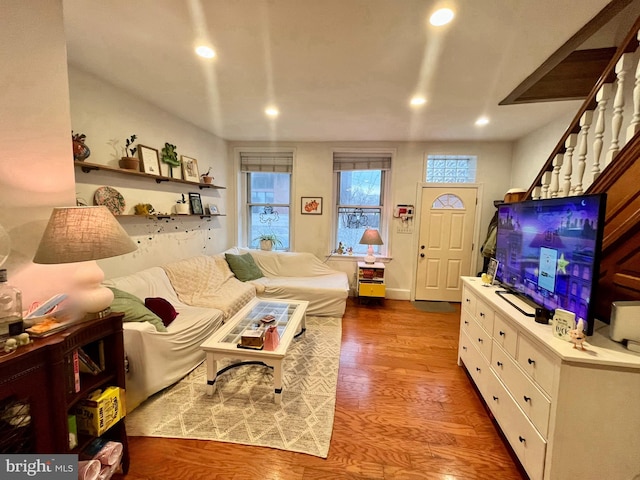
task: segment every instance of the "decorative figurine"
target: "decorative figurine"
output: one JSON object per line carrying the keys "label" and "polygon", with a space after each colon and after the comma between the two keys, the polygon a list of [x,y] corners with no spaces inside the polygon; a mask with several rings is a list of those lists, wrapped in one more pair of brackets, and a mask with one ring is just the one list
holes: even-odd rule
{"label": "decorative figurine", "polygon": [[570,341],[574,344],[573,348],[577,349],[579,348],[584,351],[587,351],[583,344],[585,340],[586,336],[584,330],[584,320],[580,318],[577,323],[576,328],[569,331]]}

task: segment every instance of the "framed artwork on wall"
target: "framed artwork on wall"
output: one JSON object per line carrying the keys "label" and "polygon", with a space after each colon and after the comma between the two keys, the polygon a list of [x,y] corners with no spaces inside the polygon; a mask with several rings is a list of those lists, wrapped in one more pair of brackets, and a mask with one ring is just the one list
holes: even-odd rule
{"label": "framed artwork on wall", "polygon": [[209,204],[208,209],[209,207],[209,213],[213,215],[217,215],[219,214],[219,210],[216,204]]}
{"label": "framed artwork on wall", "polygon": [[303,214],[322,215],[322,197],[301,197],[301,213]]}
{"label": "framed artwork on wall", "polygon": [[200,178],[198,169],[197,160],[183,155],[181,157],[182,165],[183,179],[185,180],[200,183]]}
{"label": "framed artwork on wall", "polygon": [[191,213],[195,215],[203,215],[204,213],[201,197],[199,193],[189,193],[189,201],[191,209]]}
{"label": "framed artwork on wall", "polygon": [[138,145],[138,152],[140,160],[142,164],[142,171],[146,173],[160,176],[159,154],[158,150],[153,148],[142,145]]}

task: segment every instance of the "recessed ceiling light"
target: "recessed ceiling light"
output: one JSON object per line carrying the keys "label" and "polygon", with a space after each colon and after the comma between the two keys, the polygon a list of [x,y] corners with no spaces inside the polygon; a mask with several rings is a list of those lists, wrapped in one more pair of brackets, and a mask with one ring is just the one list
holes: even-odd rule
{"label": "recessed ceiling light", "polygon": [[451,9],[447,8],[443,8],[434,12],[431,16],[429,22],[434,26],[442,26],[447,24],[452,21],[454,17],[454,13]]}
{"label": "recessed ceiling light", "polygon": [[413,106],[420,106],[425,104],[427,99],[421,96],[416,96],[411,99],[410,104]]}
{"label": "recessed ceiling light", "polygon": [[277,108],[273,107],[270,107],[264,110],[267,116],[272,117],[277,117],[279,114],[279,112]]}
{"label": "recessed ceiling light", "polygon": [[488,117],[482,116],[477,119],[475,123],[476,126],[483,126],[488,124],[489,123],[489,119]]}
{"label": "recessed ceiling light", "polygon": [[195,52],[200,56],[204,58],[208,58],[209,59],[215,57],[215,51],[210,47],[203,45],[196,47]]}

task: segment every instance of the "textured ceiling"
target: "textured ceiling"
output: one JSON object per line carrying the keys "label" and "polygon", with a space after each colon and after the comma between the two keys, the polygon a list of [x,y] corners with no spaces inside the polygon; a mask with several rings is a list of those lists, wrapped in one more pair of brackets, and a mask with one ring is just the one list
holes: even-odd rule
{"label": "textured ceiling", "polygon": [[[63,0],[69,63],[97,76],[227,140],[322,141],[515,140],[554,119],[557,115],[578,111],[579,101],[499,106],[500,101],[607,4],[607,0],[462,0],[446,2],[418,0],[105,0]],[[452,24],[436,29],[428,24],[429,13],[445,3],[458,12]],[[197,39],[208,39],[218,54],[214,60],[203,60],[192,52]],[[427,103],[417,111],[409,106],[409,100],[417,92],[427,96]],[[265,118],[264,108],[275,103],[281,112],[276,121]],[[481,129],[473,125],[480,115],[487,115],[492,122]]]}

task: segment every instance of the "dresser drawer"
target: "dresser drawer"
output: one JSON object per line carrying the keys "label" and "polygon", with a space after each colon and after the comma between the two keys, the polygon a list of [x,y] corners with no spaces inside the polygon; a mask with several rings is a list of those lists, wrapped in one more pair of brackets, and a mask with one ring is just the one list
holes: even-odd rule
{"label": "dresser drawer", "polygon": [[493,332],[493,336],[496,342],[510,355],[514,358],[516,358],[517,344],[517,330],[513,327],[498,314],[495,314]]}
{"label": "dresser drawer", "polygon": [[475,315],[477,298],[468,288],[464,288],[463,291],[462,308],[468,310],[471,315]]}
{"label": "dresser drawer", "polygon": [[385,284],[367,283],[360,283],[359,290],[359,296],[374,297],[385,297]]}
{"label": "dresser drawer", "polygon": [[494,318],[494,310],[489,306],[481,300],[477,299],[476,302],[475,318],[481,323],[485,330],[491,334],[493,330]]}
{"label": "dresser drawer", "polygon": [[472,341],[476,347],[483,356],[488,363],[490,363],[491,359],[492,339],[489,333],[485,331],[477,321],[471,321],[468,330],[469,336]]}
{"label": "dresser drawer", "polygon": [[487,403],[502,430],[531,480],[542,480],[544,471],[546,448],[546,442],[526,416],[498,378],[491,372],[485,379],[487,394],[485,398]]}
{"label": "dresser drawer", "polygon": [[496,344],[493,349],[492,356],[492,368],[504,384],[523,411],[540,432],[543,437],[547,438],[551,403],[545,395],[524,373],[513,359],[500,347]]}
{"label": "dresser drawer", "polygon": [[553,360],[543,352],[542,348],[538,346],[524,336],[520,335],[518,339],[518,348],[517,361],[523,369],[549,396],[552,396],[552,392],[555,370],[555,366]]}
{"label": "dresser drawer", "polygon": [[482,357],[474,345],[474,342],[464,332],[460,336],[459,355],[477,387],[483,397],[486,396],[486,390],[487,378],[490,374],[490,368],[487,362]]}

